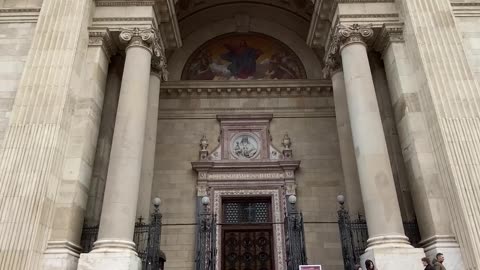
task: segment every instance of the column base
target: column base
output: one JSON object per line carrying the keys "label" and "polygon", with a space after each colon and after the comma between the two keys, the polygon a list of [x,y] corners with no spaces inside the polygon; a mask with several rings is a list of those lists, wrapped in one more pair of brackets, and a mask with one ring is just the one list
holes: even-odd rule
{"label": "column base", "polygon": [[78,270],[106,270],[110,269],[121,270],[141,270],[141,261],[139,257],[135,254],[131,252],[104,252],[102,253],[92,252],[90,253],[83,253],[80,257],[78,266]]}
{"label": "column base", "polygon": [[427,257],[431,259],[435,258],[436,254],[440,253],[444,254],[445,259],[444,264],[445,268],[449,270],[465,270],[463,259],[461,255],[460,248],[459,244],[456,241],[454,236],[446,235],[436,235],[424,240],[420,243],[424,248]]}
{"label": "column base", "polygon": [[41,269],[48,270],[77,270],[78,262],[80,254],[81,247],[71,242],[65,241],[48,241],[47,248],[43,256]]}
{"label": "column base", "polygon": [[423,270],[424,268],[421,260],[425,255],[422,248],[414,248],[410,246],[406,248],[404,247],[374,247],[367,249],[365,253],[361,257],[361,265],[364,270],[365,268],[365,261],[368,259],[373,261],[377,269],[400,270]]}
{"label": "column base", "polygon": [[137,256],[134,243],[130,241],[118,240],[97,240],[94,244],[94,249],[89,253],[81,254],[79,259],[78,270],[106,270],[110,269],[121,270],[141,270],[141,259]]}

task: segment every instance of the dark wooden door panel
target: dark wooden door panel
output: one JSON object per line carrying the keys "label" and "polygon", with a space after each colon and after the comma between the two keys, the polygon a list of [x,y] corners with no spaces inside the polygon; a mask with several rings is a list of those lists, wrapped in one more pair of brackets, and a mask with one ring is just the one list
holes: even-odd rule
{"label": "dark wooden door panel", "polygon": [[225,229],[223,235],[223,259],[223,270],[273,270],[272,241],[272,229],[254,230],[250,230],[246,229],[242,230],[231,230]]}

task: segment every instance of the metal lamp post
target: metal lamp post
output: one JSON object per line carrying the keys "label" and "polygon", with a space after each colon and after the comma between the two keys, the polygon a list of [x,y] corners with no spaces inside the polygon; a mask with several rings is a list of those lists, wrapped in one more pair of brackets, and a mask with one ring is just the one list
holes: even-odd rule
{"label": "metal lamp post", "polygon": [[290,210],[286,216],[284,225],[285,225],[286,240],[287,270],[297,270],[300,265],[306,265],[307,261],[305,247],[303,217],[302,213],[297,211],[296,207],[296,203],[297,199],[295,195],[291,195],[287,198],[290,205]]}

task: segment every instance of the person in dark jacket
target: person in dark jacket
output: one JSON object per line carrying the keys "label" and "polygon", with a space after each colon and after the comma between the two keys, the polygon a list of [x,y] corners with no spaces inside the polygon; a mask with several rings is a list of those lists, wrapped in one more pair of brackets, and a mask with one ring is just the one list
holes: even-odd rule
{"label": "person in dark jacket", "polygon": [[423,264],[426,267],[423,269],[428,270],[435,270],[433,266],[432,266],[429,258],[425,257],[421,259]]}

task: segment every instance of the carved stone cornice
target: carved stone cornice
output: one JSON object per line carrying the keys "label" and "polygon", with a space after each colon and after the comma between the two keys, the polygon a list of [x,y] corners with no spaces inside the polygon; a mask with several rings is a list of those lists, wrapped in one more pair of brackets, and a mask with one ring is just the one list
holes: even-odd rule
{"label": "carved stone cornice", "polygon": [[174,0],[96,0],[96,6],[100,8],[105,7],[119,7],[142,6],[152,6],[153,12],[151,17],[147,17],[131,15],[131,16],[93,18],[93,21],[102,25],[105,25],[113,27],[118,26],[120,22],[124,22],[123,25],[128,25],[128,23],[133,21],[139,23],[145,22],[156,28],[158,27],[162,34],[162,38],[166,49],[182,47],[182,41],[177,19]]}
{"label": "carved stone cornice", "polygon": [[480,16],[480,3],[476,0],[464,0],[464,2],[451,2],[453,12],[456,17],[475,17]]}
{"label": "carved stone cornice", "polygon": [[391,43],[400,42],[404,42],[404,38],[403,33],[404,24],[402,23],[396,23],[394,24],[384,24],[382,28],[380,30],[374,43],[373,48],[377,51],[381,53],[383,53],[388,47]]}
{"label": "carved stone cornice", "polygon": [[172,81],[162,84],[160,95],[164,98],[224,98],[241,97],[250,98],[273,97],[328,97],[332,96],[332,89],[331,82],[327,80],[259,80],[245,81]]}
{"label": "carved stone cornice", "polygon": [[38,19],[40,11],[40,8],[0,8],[0,23],[36,23]]}
{"label": "carved stone cornice", "polygon": [[89,46],[100,46],[104,52],[108,59],[109,58],[117,52],[117,47],[115,44],[112,39],[111,32],[107,29],[98,29],[90,28],[89,31]]}
{"label": "carved stone cornice", "polygon": [[126,51],[127,50],[132,47],[139,47],[144,48],[156,56],[160,56],[162,49],[160,46],[158,40],[158,35],[156,30],[152,28],[143,29],[135,28],[132,29],[123,29],[119,36],[121,42],[127,43]]}

